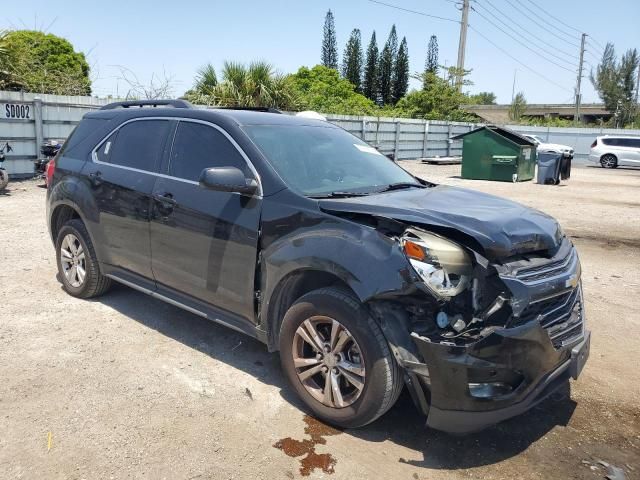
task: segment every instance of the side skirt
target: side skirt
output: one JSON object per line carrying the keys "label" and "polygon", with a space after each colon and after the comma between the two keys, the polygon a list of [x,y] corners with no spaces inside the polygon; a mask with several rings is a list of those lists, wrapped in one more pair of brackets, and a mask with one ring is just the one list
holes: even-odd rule
{"label": "side skirt", "polygon": [[163,286],[159,288],[147,280],[143,279],[138,280],[137,276],[128,272],[121,272],[113,267],[105,275],[117,282],[194,314],[255,338],[263,343],[267,344],[267,337],[266,332],[249,323],[247,320],[186,296],[172,289]]}

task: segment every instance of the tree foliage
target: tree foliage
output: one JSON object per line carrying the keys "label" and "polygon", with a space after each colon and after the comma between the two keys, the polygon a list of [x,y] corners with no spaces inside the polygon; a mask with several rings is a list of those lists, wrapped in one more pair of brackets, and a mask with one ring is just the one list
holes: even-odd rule
{"label": "tree foliage", "polygon": [[342,72],[343,77],[352,83],[355,87],[356,91],[361,92],[362,90],[362,79],[363,55],[361,41],[361,34],[359,29],[354,29],[351,34],[349,39],[346,45],[343,57]]}
{"label": "tree foliage", "polygon": [[360,115],[369,115],[374,113],[377,108],[373,101],[356,92],[353,84],[339,75],[335,70],[322,65],[318,65],[312,68],[301,67],[296,74],[290,75],[287,80],[299,100],[301,109],[307,109],[325,113]]}
{"label": "tree foliage", "polygon": [[393,104],[397,103],[400,99],[406,95],[409,85],[409,63],[408,48],[406,39],[404,36],[399,46],[397,57],[394,66],[394,72],[392,86],[392,94]]}
{"label": "tree foliage", "polygon": [[323,36],[321,55],[321,64],[329,68],[338,69],[338,59],[337,40],[335,28],[335,22],[333,12],[329,9],[325,17]]}
{"label": "tree foliage", "polygon": [[398,49],[396,27],[393,25],[388,38],[383,49],[379,60],[378,71],[378,77],[379,99],[381,105],[393,105],[393,73]]}
{"label": "tree foliage", "polygon": [[613,43],[607,43],[600,62],[594,71],[591,71],[590,78],[593,85],[609,112],[618,112],[623,126],[632,121],[636,110],[634,95],[635,93],[639,60],[637,49],[631,49],[624,53],[619,63],[616,57]]}
{"label": "tree foliage", "polygon": [[367,50],[364,71],[362,91],[365,96],[373,101],[377,101],[378,97],[378,67],[379,55],[375,30],[372,34]]}
{"label": "tree foliage", "polygon": [[519,121],[526,112],[527,104],[526,99],[523,92],[518,92],[515,96],[509,109],[509,116],[510,120],[515,121]]}
{"label": "tree foliage", "polygon": [[469,101],[468,102],[469,104],[480,105],[492,105],[496,104],[496,97],[495,93],[491,92],[478,92],[480,93],[469,95],[468,97]]}
{"label": "tree foliage", "polygon": [[72,44],[65,39],[54,35],[32,30],[16,30],[4,33],[0,41],[0,88],[5,90],[33,92],[66,95],[89,95],[91,91],[91,82],[89,78],[89,66],[83,53],[75,52]]}
{"label": "tree foliage", "polygon": [[275,71],[272,65],[263,61],[255,61],[247,65],[237,62],[225,61],[221,74],[222,78],[219,82],[213,65],[207,64],[199,70],[193,89],[185,93],[185,98],[194,103],[221,106],[270,107],[288,110],[295,110],[298,106],[298,101],[295,93],[287,81],[286,77]]}
{"label": "tree foliage", "polygon": [[395,107],[396,116],[405,116],[414,118],[448,120],[455,121],[466,121],[475,120],[474,116],[461,109],[461,105],[467,103],[468,97],[459,91],[453,84],[451,78],[442,78],[431,72],[424,72],[414,76],[426,87],[421,90],[413,90],[399,100]]}

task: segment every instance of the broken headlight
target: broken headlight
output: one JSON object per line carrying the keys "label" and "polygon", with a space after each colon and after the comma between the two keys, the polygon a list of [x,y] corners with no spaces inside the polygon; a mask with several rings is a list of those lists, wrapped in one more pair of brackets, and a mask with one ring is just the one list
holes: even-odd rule
{"label": "broken headlight", "polygon": [[412,229],[410,229],[401,237],[400,242],[404,252],[416,272],[427,286],[435,293],[442,297],[452,297],[464,291],[470,283],[472,274],[472,268],[471,259],[467,252],[459,245],[451,241],[437,235]]}

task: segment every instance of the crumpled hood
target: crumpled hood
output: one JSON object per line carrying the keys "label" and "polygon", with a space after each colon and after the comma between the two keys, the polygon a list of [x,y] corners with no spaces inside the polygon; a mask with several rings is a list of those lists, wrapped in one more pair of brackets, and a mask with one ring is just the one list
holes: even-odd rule
{"label": "crumpled hood", "polygon": [[506,199],[472,190],[442,185],[421,189],[414,188],[367,196],[319,200],[320,208],[326,211],[366,214],[389,218],[414,225],[427,227],[431,226],[455,229],[474,238],[485,250],[485,255],[491,260],[502,258],[521,253],[546,250],[555,250],[562,240],[562,234],[555,219],[539,211]]}

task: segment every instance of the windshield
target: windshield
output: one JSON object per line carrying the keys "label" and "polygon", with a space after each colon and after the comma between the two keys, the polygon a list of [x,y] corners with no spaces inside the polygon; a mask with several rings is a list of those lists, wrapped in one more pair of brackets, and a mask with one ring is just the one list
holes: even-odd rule
{"label": "windshield", "polygon": [[539,136],[533,135],[526,135],[526,137],[527,137],[536,143],[541,144],[539,143],[543,143]]}
{"label": "windshield", "polygon": [[307,196],[325,196],[333,194],[368,194],[383,190],[391,185],[422,186],[416,179],[379,152],[356,137],[341,129],[332,127],[297,125],[255,125],[245,127],[246,132],[262,152],[283,180],[292,188]]}

